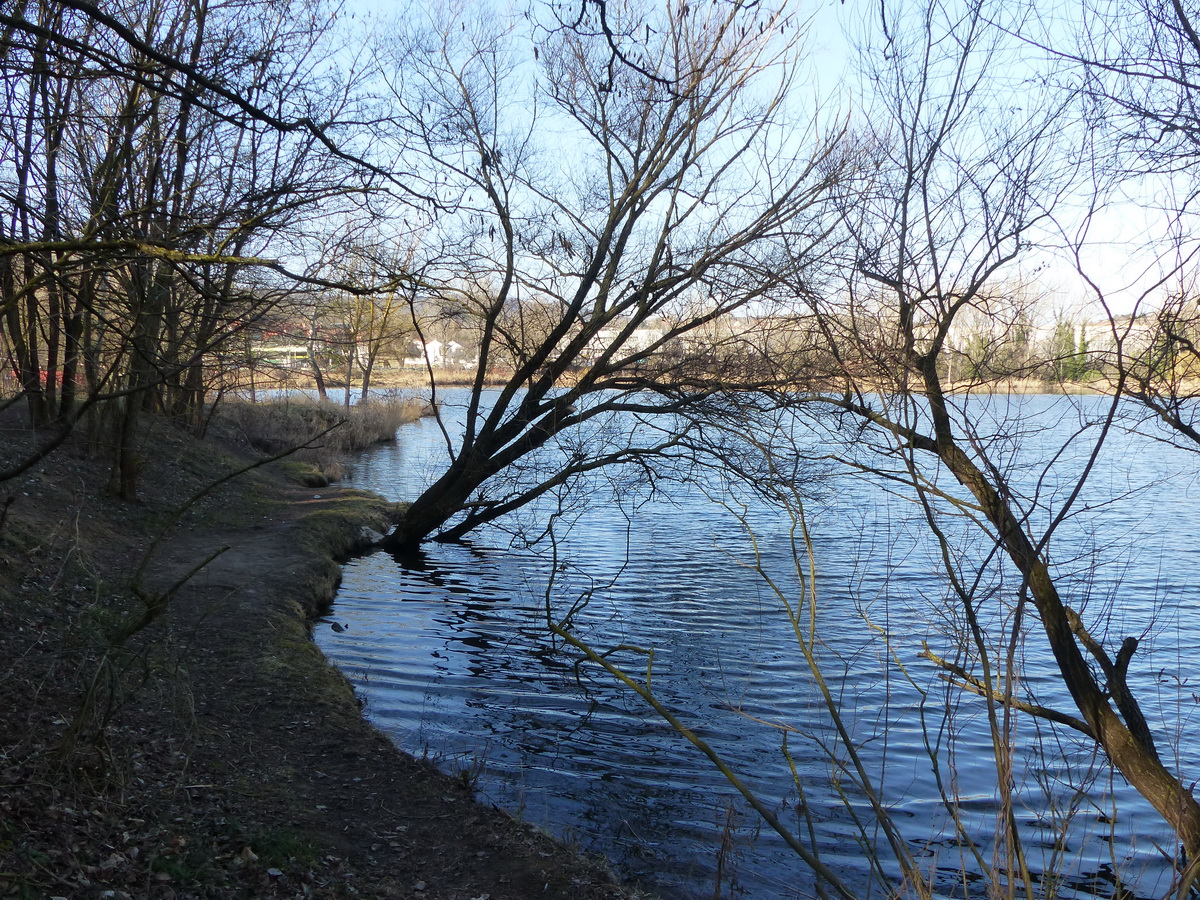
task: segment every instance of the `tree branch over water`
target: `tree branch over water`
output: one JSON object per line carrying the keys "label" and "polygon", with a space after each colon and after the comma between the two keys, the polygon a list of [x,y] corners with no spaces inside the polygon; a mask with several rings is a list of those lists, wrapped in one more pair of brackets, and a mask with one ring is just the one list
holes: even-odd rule
{"label": "tree branch over water", "polygon": [[[753,3],[725,3],[707,18],[689,15],[687,3],[673,2],[650,12],[634,4],[606,4],[606,20],[627,29],[648,25],[647,66],[607,68],[611,50],[604,34],[558,27],[539,47],[538,60],[547,77],[521,111],[505,102],[522,83],[508,36],[489,26],[436,22],[395,49],[397,58],[424,53],[419,76],[394,85],[397,102],[412,114],[402,125],[407,143],[425,143],[429,165],[457,203],[480,197],[462,212],[459,237],[440,245],[444,301],[463,307],[478,336],[479,360],[472,392],[463,410],[464,431],[446,471],[413,504],[388,543],[395,551],[438,534],[456,538],[562,483],[579,464],[553,462],[557,438],[636,408],[668,424],[715,393],[753,387],[762,373],[741,367],[728,348],[753,346],[736,335],[737,314],[757,303],[770,303],[784,286],[775,265],[811,257],[829,236],[828,196],[838,177],[837,133],[785,131],[786,105],[797,69],[798,39],[784,28],[785,15]],[[555,131],[573,136],[569,167],[547,166],[540,138]],[[537,455],[549,469],[534,484],[521,485],[517,463]],[[639,452],[584,451],[612,465],[639,457]],[[500,504],[480,505],[472,496],[501,489],[510,497]],[[504,372],[499,388],[487,394],[490,373]]]}

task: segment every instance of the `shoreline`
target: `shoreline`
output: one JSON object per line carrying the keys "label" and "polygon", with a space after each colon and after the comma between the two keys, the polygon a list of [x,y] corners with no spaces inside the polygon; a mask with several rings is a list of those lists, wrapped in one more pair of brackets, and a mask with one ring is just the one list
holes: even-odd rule
{"label": "shoreline", "polygon": [[[154,456],[146,460],[143,497],[135,505],[99,498],[108,468],[81,447],[63,449],[28,475],[4,485],[13,499],[0,534],[0,781],[0,895],[133,898],[336,897],[521,900],[533,896],[570,900],[622,900],[636,893],[617,884],[603,863],[581,857],[532,826],[472,799],[470,784],[403,753],[365,718],[350,683],[318,650],[311,626],[332,600],[342,572],[337,560],[367,547],[395,514],[383,498],[343,487],[305,488],[276,463],[251,472],[195,506],[162,542],[140,587],[144,597],[170,596],[166,613],[115,648],[103,637],[143,615],[146,605],[129,592],[130,580],[172,509],[219,473],[254,457],[247,447],[218,448],[162,426],[153,437]],[[0,421],[0,434],[14,454],[33,437],[12,417]],[[227,548],[188,579],[187,574],[223,547]]]}
{"label": "shoreline", "polygon": [[[371,872],[366,884],[355,886],[358,897],[383,890],[383,895],[454,899],[489,894],[492,899],[540,896],[576,900],[583,897],[614,898],[626,896],[594,861],[579,859],[547,835],[499,810],[476,804],[466,783],[402,752],[365,717],[349,679],[320,652],[311,634],[315,621],[332,608],[341,574],[340,561],[370,549],[382,534],[380,509],[391,506],[380,497],[337,486],[294,495],[289,503],[301,513],[267,534],[285,548],[284,565],[299,547],[300,559],[275,590],[267,589],[262,600],[277,613],[269,617],[275,645],[265,680],[283,692],[299,681],[306,689],[295,698],[306,711],[320,713],[320,718],[297,718],[285,726],[293,739],[325,750],[287,778],[286,794],[298,792],[315,817],[297,809],[297,818],[343,851],[356,872]],[[257,569],[272,557],[255,534],[244,547],[237,547],[214,563],[213,570],[197,577],[195,602],[245,576],[237,552]],[[295,586],[302,586],[303,596],[280,597]],[[299,749],[293,745],[285,754],[294,761]],[[404,796],[402,811],[389,802]],[[233,578],[221,569],[222,562],[233,568]],[[336,810],[337,828],[327,819]],[[449,824],[450,834],[435,824]]]}

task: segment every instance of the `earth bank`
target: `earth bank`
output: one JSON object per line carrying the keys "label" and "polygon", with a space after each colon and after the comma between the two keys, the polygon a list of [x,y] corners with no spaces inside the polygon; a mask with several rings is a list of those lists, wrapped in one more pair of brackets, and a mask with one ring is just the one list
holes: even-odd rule
{"label": "earth bank", "polygon": [[[253,469],[199,500],[172,526],[173,512],[220,476],[253,463],[261,455],[234,439],[198,442],[160,421],[146,435],[139,503],[121,503],[103,495],[107,471],[97,447],[80,437],[35,469],[0,485],[0,843],[0,897],[380,897],[434,900],[517,900],[535,897],[586,900],[632,897],[599,862],[582,858],[529,825],[473,801],[469,783],[402,754],[364,720],[352,689],[310,641],[310,623],[331,600],[340,573],[336,562],[386,528],[396,511],[380,498],[348,489],[304,487],[295,466],[283,460]],[[17,415],[0,418],[0,468],[22,457],[35,440]]]}

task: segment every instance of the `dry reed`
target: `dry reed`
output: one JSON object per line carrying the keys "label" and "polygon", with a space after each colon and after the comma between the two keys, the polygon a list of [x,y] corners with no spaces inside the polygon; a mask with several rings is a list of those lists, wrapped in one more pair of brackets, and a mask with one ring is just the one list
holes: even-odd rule
{"label": "dry reed", "polygon": [[394,439],[398,428],[431,412],[428,402],[417,398],[372,398],[350,407],[300,396],[268,401],[233,400],[223,403],[217,414],[217,421],[262,452],[274,454],[297,447],[292,459],[313,466],[326,480],[337,480],[343,473],[342,463],[345,455]]}

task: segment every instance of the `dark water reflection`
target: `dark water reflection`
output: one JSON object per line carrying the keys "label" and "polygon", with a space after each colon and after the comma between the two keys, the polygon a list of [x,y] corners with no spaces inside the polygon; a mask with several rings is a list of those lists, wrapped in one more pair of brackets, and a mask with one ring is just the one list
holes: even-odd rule
{"label": "dark water reflection", "polygon": [[[547,605],[559,617],[585,594],[591,599],[575,616],[579,630],[600,649],[627,643],[654,650],[652,679],[659,698],[726,757],[787,824],[807,835],[810,821],[824,862],[863,889],[869,872],[851,813],[869,816],[862,794],[820,749],[834,745],[830,723],[777,596],[750,570],[746,530],[731,513],[699,491],[680,487],[669,502],[655,499],[632,512],[602,503],[563,534],[554,563],[491,533],[469,545],[431,545],[402,561],[380,553],[348,564],[334,614],[347,631],[318,630],[320,645],[359,686],[371,717],[408,752],[431,755],[447,769],[471,771],[485,797],[615,862],[668,897],[712,897],[719,871],[723,895],[768,898],[812,895],[813,881],[782,841],[759,821],[708,762],[638,700],[558,647],[546,628]],[[933,671],[916,656],[923,639],[940,648],[939,621],[930,614],[946,593],[914,508],[861,481],[843,477],[813,512],[821,643],[815,651],[906,842],[947,896],[984,890],[950,822],[929,760],[932,753],[957,792],[957,813],[989,862],[998,808],[991,743],[978,703],[956,693],[953,748],[939,715],[947,694]],[[1136,498],[1081,522],[1062,545],[1062,570],[1085,573],[1093,610],[1115,597],[1114,633],[1146,635],[1131,677],[1155,706],[1150,715],[1180,770],[1200,775],[1200,741],[1188,734],[1199,708],[1186,677],[1200,668],[1194,457],[1147,442],[1119,445],[1098,472],[1097,495],[1138,487]],[[1144,896],[1162,896],[1171,875],[1154,846],[1173,846],[1157,816],[1122,783],[1103,774],[1083,801],[1071,789],[1095,761],[1072,739],[1022,721],[1017,736],[1021,790],[1016,811],[1033,871],[1063,874],[1073,895],[1113,896],[1118,878]],[[445,448],[433,422],[403,428],[398,442],[360,459],[353,482],[399,499],[411,496]],[[791,597],[796,585],[787,522],[759,510],[754,519],[764,566]],[[1056,704],[1063,699],[1038,650],[1026,652],[1026,684]],[[646,658],[628,650],[613,657],[644,677]],[[1066,842],[1059,840],[1056,816],[1076,809]],[[1047,400],[1033,399],[1034,411],[1061,417]],[[894,656],[878,637],[892,636]]]}

